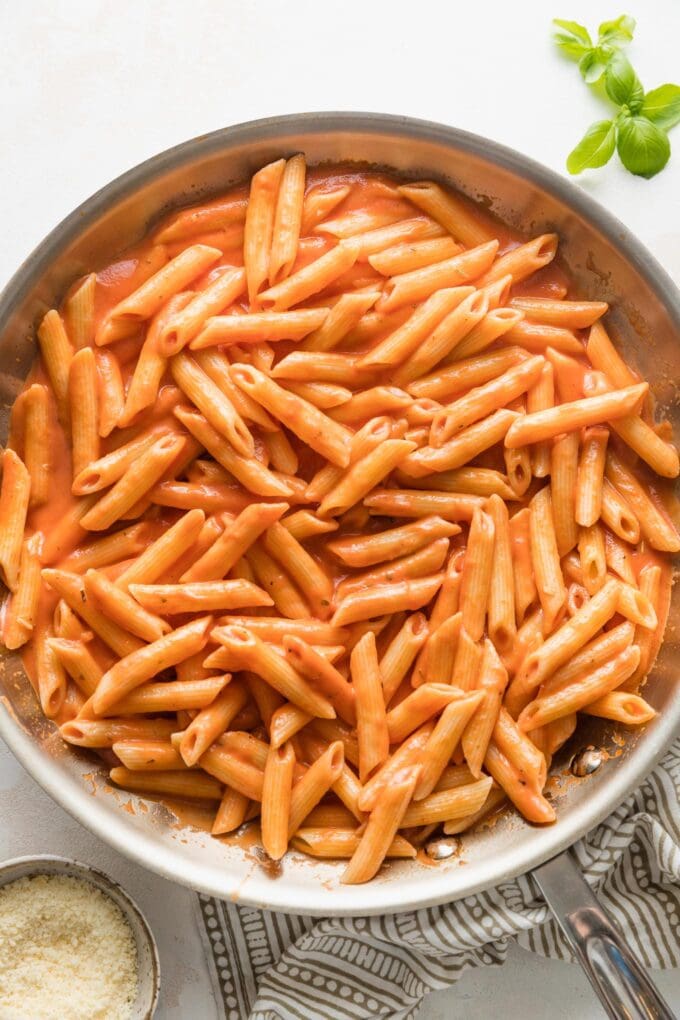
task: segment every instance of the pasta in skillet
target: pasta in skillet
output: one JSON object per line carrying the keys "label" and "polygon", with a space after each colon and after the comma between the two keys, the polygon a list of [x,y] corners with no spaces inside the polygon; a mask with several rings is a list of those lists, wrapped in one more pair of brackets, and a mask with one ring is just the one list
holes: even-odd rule
{"label": "pasta in skillet", "polygon": [[551,823],[556,814],[544,791],[552,757],[575,731],[580,713],[638,726],[655,715],[640,691],[662,641],[671,589],[670,554],[680,550],[680,537],[662,499],[663,480],[678,477],[678,453],[652,415],[648,386],[622,359],[602,323],[607,303],[580,299],[555,261],[559,238],[551,233],[523,241],[470,202],[433,182],[400,183],[383,175],[344,168],[309,171],[301,154],[262,167],[247,186],[168,217],[125,259],[76,281],[60,309],[47,312],[38,329],[39,356],[13,409],[0,491],[0,570],[9,592],[3,608],[3,643],[21,652],[45,716],[55,721],[65,742],[102,753],[115,785],[141,794],[201,801],[211,810],[215,837],[258,822],[264,851],[277,860],[291,847],[316,857],[348,859],[344,882],[367,882],[388,858],[410,858],[435,829],[460,834],[508,801],[532,824]]}

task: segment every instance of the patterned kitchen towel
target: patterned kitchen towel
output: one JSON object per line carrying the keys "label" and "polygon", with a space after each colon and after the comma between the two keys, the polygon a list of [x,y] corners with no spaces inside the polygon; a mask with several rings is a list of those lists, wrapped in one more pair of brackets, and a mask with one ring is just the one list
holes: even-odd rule
{"label": "patterned kitchen towel", "polygon": [[[570,951],[531,878],[521,877],[489,891],[447,905],[389,916],[320,919],[267,912],[201,896],[199,900],[202,932],[218,1002],[222,1004],[226,1020],[357,1020],[379,1018],[410,1020],[416,1016],[422,999],[430,992],[454,984],[468,968],[503,964],[511,937],[528,950],[562,960],[571,959]],[[582,871],[625,934],[628,943],[646,965],[665,969],[680,965],[680,740],[643,785],[598,828],[577,844],[575,850]]]}

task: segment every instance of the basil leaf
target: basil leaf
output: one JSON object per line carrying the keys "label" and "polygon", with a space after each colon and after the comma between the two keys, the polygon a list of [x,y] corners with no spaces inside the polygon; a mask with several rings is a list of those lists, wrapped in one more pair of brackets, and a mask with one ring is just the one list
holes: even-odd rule
{"label": "basil leaf", "polygon": [[588,168],[597,168],[605,165],[614,153],[616,141],[616,133],[614,124],[610,119],[593,123],[584,136],[572,151],[567,158],[566,165],[570,174],[577,174]]}
{"label": "basil leaf", "polygon": [[599,27],[598,36],[598,42],[612,45],[629,43],[632,39],[636,24],[635,19],[627,15],[622,15],[613,21],[603,22]]}
{"label": "basil leaf", "polygon": [[554,19],[552,24],[556,26],[554,36],[556,44],[569,56],[576,59],[580,59],[586,50],[592,47],[592,41],[586,28],[576,22]]}
{"label": "basil leaf", "polygon": [[631,173],[648,178],[652,177],[663,169],[670,156],[670,143],[665,131],[643,116],[634,116],[621,121],[618,129],[617,148],[622,163]]}
{"label": "basil leaf", "polygon": [[601,51],[600,47],[590,49],[586,52],[579,62],[579,69],[584,80],[588,84],[594,84],[600,80],[606,69],[609,57]]}
{"label": "basil leaf", "polygon": [[640,113],[652,121],[659,127],[668,130],[680,122],[680,86],[673,84],[664,84],[646,94],[641,108]]}
{"label": "basil leaf", "polygon": [[618,51],[612,55],[605,72],[605,87],[608,97],[618,106],[627,105],[632,113],[637,113],[642,105],[644,97],[644,90],[630,62],[622,52]]}

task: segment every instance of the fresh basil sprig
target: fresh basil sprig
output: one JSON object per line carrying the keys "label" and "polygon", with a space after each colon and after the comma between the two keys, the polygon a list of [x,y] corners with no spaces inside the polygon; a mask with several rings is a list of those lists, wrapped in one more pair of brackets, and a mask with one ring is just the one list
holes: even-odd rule
{"label": "fresh basil sprig", "polygon": [[670,143],[666,132],[680,121],[680,86],[673,84],[662,85],[646,93],[630,61],[621,49],[633,39],[635,20],[626,14],[599,25],[597,43],[593,42],[587,29],[576,22],[554,19],[554,41],[568,57],[578,61],[579,69],[586,83],[592,85],[602,82],[605,96],[617,107],[617,114],[610,119],[595,122],[568,156],[566,165],[570,174],[577,174],[588,168],[596,168],[606,165],[616,150],[622,163],[631,173],[648,178],[663,170],[670,156]]}
{"label": "fresh basil sprig", "polygon": [[632,40],[636,21],[628,15],[622,15],[617,19],[599,25],[597,44],[593,44],[588,30],[583,26],[575,22],[555,19],[555,42],[569,56],[579,61],[579,68],[584,79],[589,84],[593,84],[600,80],[605,71],[610,58],[616,50]]}

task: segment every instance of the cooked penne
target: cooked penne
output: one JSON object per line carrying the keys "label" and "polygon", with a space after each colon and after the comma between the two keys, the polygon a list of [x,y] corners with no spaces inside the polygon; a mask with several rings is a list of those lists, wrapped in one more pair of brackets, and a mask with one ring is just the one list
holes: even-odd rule
{"label": "cooked penne", "polygon": [[38,532],[23,542],[21,551],[17,587],[6,604],[2,635],[3,642],[8,649],[20,648],[32,635],[36,621],[40,596],[42,535]]}
{"label": "cooked penne", "polygon": [[531,275],[552,262],[557,252],[558,238],[556,234],[549,233],[537,237],[526,243],[513,248],[496,259],[492,266],[481,278],[478,282],[478,286],[485,286],[507,275],[511,275],[515,284]]}
{"label": "cooked penne", "polygon": [[202,333],[206,323],[216,321],[212,318],[231,305],[244,291],[246,286],[245,269],[228,267],[215,276],[205,288],[196,293],[184,307],[176,311],[172,317],[165,321],[158,337],[158,349],[160,354],[168,358],[176,354]]}
{"label": "cooked penne", "polygon": [[122,767],[114,767],[109,773],[111,781],[123,789],[147,794],[214,801],[221,800],[222,788],[220,783],[206,774],[199,771],[154,771],[146,772],[132,771]]}
{"label": "cooked penne", "polygon": [[484,697],[484,691],[474,691],[461,698],[451,702],[445,707],[422,752],[423,765],[414,792],[414,801],[421,801],[434,791],[460,740],[472,715],[478,710]]}
{"label": "cooked penne", "polygon": [[482,244],[493,236],[488,227],[482,223],[463,200],[447,191],[439,185],[430,181],[422,181],[400,186],[399,192],[414,204],[442,225],[446,231],[459,241],[468,247]]}
{"label": "cooked penne", "polygon": [[14,451],[8,448],[2,456],[2,483],[0,489],[0,570],[2,579],[11,592],[17,591],[25,525],[29,505],[31,480],[27,468]]}
{"label": "cooked penne", "polygon": [[606,581],[607,573],[607,566],[605,548],[605,537],[600,525],[597,523],[589,527],[583,527],[579,529],[578,547],[584,587],[591,595],[600,590]]}
{"label": "cooked penne", "polygon": [[560,559],[554,522],[554,504],[550,487],[545,487],[536,494],[530,503],[530,536],[532,565],[535,578],[537,592],[544,614],[547,627],[551,630],[557,621],[566,600],[566,592],[560,564]]}
{"label": "cooked penne", "polygon": [[175,381],[182,391],[204,416],[211,426],[227,439],[237,454],[247,458],[254,452],[254,445],[252,435],[229,399],[193,359],[181,351],[171,359],[170,368]]}
{"label": "cooked penne", "polygon": [[292,490],[286,483],[281,481],[259,461],[252,457],[244,457],[237,453],[227,439],[214,428],[205,417],[178,406],[175,410],[176,417],[189,431],[194,438],[198,440],[227,471],[252,493],[262,496],[287,497],[292,496]]}
{"label": "cooked penne", "polygon": [[169,624],[138,604],[134,597],[108,579],[104,573],[91,569],[86,572],[83,580],[86,596],[111,620],[123,629],[148,642],[156,641],[171,630]]}
{"label": "cooked penne", "polygon": [[461,691],[455,687],[445,683],[431,683],[422,685],[387,713],[387,728],[390,744],[399,744],[411,733],[441,711],[451,702],[461,697]]}
{"label": "cooked penne", "polygon": [[421,613],[415,613],[408,617],[387,648],[380,659],[379,666],[383,687],[383,694],[385,705],[389,704],[402,681],[407,674],[418,653],[425,643],[428,636],[428,627],[426,617]]}
{"label": "cooked penne", "polygon": [[519,417],[518,413],[505,409],[499,409],[482,420],[471,425],[437,447],[430,446],[417,450],[404,459],[400,466],[402,472],[417,477],[433,472],[446,471],[461,467],[502,440]]}
{"label": "cooked penne", "polygon": [[528,821],[539,824],[546,824],[554,821],[556,817],[555,810],[540,792],[528,786],[522,773],[508,759],[492,740],[485,756],[484,766],[512,802]]}
{"label": "cooked penne", "polygon": [[245,219],[243,255],[247,281],[248,296],[251,306],[257,301],[259,292],[269,275],[272,239],[280,186],[285,167],[285,160],[280,159],[262,168],[252,177]]}
{"label": "cooked penne", "polygon": [[170,742],[157,739],[147,739],[133,738],[116,741],[112,747],[113,752],[125,768],[133,772],[139,771],[146,772],[184,770],[186,766],[178,752]]}
{"label": "cooked penne", "polygon": [[509,527],[514,569],[514,587],[516,620],[519,626],[523,621],[528,608],[536,601],[537,595],[531,548],[530,526],[531,510],[527,507],[514,514],[509,521]]}
{"label": "cooked penne", "polygon": [[635,694],[616,690],[608,693],[589,703],[582,711],[586,714],[619,722],[625,725],[641,725],[651,720],[656,714],[655,710],[641,697]]}
{"label": "cooked penne", "polygon": [[450,537],[460,532],[460,527],[435,516],[423,518],[408,525],[365,536],[352,536],[327,543],[327,547],[344,563],[353,568],[365,567],[416,551],[428,543],[442,537]]}
{"label": "cooked penne", "polygon": [[335,741],[318,757],[294,786],[291,797],[288,821],[288,839],[292,836],[323,797],[339,780],[344,768],[344,757],[343,746],[340,741]]}
{"label": "cooked penne", "polygon": [[590,327],[607,312],[609,306],[606,302],[586,301],[557,300],[546,298],[524,297],[514,297],[511,302],[512,306],[523,311],[527,319],[540,323],[571,329],[580,329]]}
{"label": "cooked penne", "polygon": [[602,492],[606,451],[609,435],[608,429],[601,426],[594,426],[584,431],[579,460],[576,490],[576,502],[575,513],[576,523],[584,527],[594,525],[600,517],[602,506]]}
{"label": "cooked penne", "polygon": [[409,802],[412,796],[417,776],[416,769],[411,769],[396,776],[394,780],[370,815],[357,847],[341,879],[346,884],[356,884],[368,881],[374,876],[388,853],[397,835],[397,830],[403,825]]}
{"label": "cooked penne", "polygon": [[66,300],[64,308],[64,320],[67,333],[76,351],[86,347],[92,347],[94,337],[95,297],[97,281],[96,273],[89,273],[79,284]]}
{"label": "cooked penne", "polygon": [[583,344],[573,331],[560,327],[541,324],[534,322],[523,320],[514,324],[504,337],[504,341],[519,345],[528,351],[536,353],[560,352],[577,356],[583,354]]}
{"label": "cooked penne", "polygon": [[333,598],[333,586],[330,578],[317,562],[283,525],[274,520],[267,529],[263,541],[264,547],[283,567],[297,585],[308,603],[316,610],[314,615],[322,619],[330,614],[330,605]]}
{"label": "cooked penne", "polygon": [[490,741],[498,721],[503,695],[508,682],[508,674],[492,642],[486,638],[484,646],[476,689],[484,694],[462,735],[461,745],[465,760],[473,776],[479,779]]}
{"label": "cooked penne", "polygon": [[471,521],[475,509],[483,504],[483,500],[479,497],[466,494],[412,490],[377,489],[364,499],[364,504],[372,515],[396,517],[417,518],[435,515],[449,521]]}
{"label": "cooked penne", "polygon": [[177,664],[204,647],[207,640],[207,632],[212,623],[212,617],[206,617],[191,622],[130,653],[124,657],[104,674],[93,696],[93,708],[99,714],[103,714],[109,706],[122,698],[144,682],[166,669]]}
{"label": "cooked penne", "polygon": [[467,335],[455,348],[452,355],[447,356],[447,363],[451,357],[457,359],[468,358],[487,348],[494,342],[507,334],[522,322],[522,313],[514,309],[505,307],[492,307],[487,296],[487,304],[488,310],[484,317],[469,331]]}
{"label": "cooked penne", "polygon": [[[383,275],[389,277],[412,271],[450,258],[460,252],[461,246],[450,237],[435,236],[430,239],[410,241],[399,240],[389,247],[385,246],[365,256],[366,245],[364,240],[360,259],[367,258],[371,266]],[[403,222],[413,224],[412,231],[417,231],[418,237],[424,237],[433,231],[428,220],[415,219]],[[387,238],[387,229],[384,229],[383,238]],[[395,229],[391,239],[398,233]]]}
{"label": "cooked penne", "polygon": [[296,761],[294,752],[289,743],[283,746],[269,749],[264,772],[261,815],[261,827],[263,848],[273,860],[279,860],[287,850],[289,821],[293,786],[293,773]]}
{"label": "cooked penne", "polygon": [[301,228],[302,237],[310,234],[316,225],[328,216],[350,193],[351,189],[350,185],[335,184],[330,187],[322,183],[314,187],[306,194],[303,205],[303,212]]}
{"label": "cooked penne", "polygon": [[334,718],[335,712],[328,699],[313,690],[307,681],[284,659],[278,655],[253,632],[243,627],[231,625],[217,628],[213,631],[213,638],[233,652],[244,668],[260,676],[264,676],[269,684],[277,690],[287,699],[312,715],[324,718]]}
{"label": "cooked penne", "polygon": [[350,269],[356,261],[359,253],[359,246],[355,240],[351,238],[340,242],[320,257],[295,273],[260,294],[259,299],[263,307],[278,312],[286,310],[323,290]]}
{"label": "cooked penne", "polygon": [[297,255],[303,211],[306,170],[304,154],[299,153],[287,161],[282,175],[278,194],[272,233],[268,278],[270,284],[274,284],[289,274]]}
{"label": "cooked penne", "polygon": [[357,734],[359,745],[360,778],[363,783],[380,764],[388,757],[390,740],[381,679],[374,635],[369,632],[357,644],[351,653],[350,666],[352,682],[356,697]]}
{"label": "cooked penne", "polygon": [[23,454],[25,466],[30,477],[30,494],[29,503],[31,507],[44,504],[48,500],[52,469],[51,446],[49,438],[50,418],[49,396],[47,388],[39,384],[33,384],[25,392],[24,411],[25,419],[24,423],[25,429]]}
{"label": "cooked penne", "polygon": [[114,353],[106,349],[98,349],[96,353],[98,402],[99,412],[99,435],[104,438],[110,435],[123,414],[125,403],[125,393],[122,375],[119,361]]}
{"label": "cooked penne", "polygon": [[44,317],[38,329],[37,334],[41,357],[44,364],[57,405],[60,421],[68,422],[68,382],[73,350],[59,313],[52,308]]}
{"label": "cooked penne", "polygon": [[[423,341],[433,334],[444,320],[465,300],[474,294],[473,287],[454,287],[436,291],[411,313],[404,323],[360,358],[358,365],[366,369],[376,369],[402,363],[414,352]],[[426,393],[418,395],[432,395]]]}
{"label": "cooked penne", "polygon": [[[109,321],[114,325],[119,324],[134,327],[153,317],[172,296],[184,290],[189,283],[201,274],[220,258],[222,254],[219,249],[199,244],[187,248],[151,276],[136,290],[116,305],[109,314]],[[116,338],[100,326],[95,337],[96,345],[103,345]]]}
{"label": "cooked penne", "polygon": [[177,458],[181,455],[186,443],[185,439],[175,434],[168,434],[157,439],[151,447],[143,452],[107,493],[96,502],[81,519],[81,525],[89,530],[105,530],[122,517],[148,492]]}
{"label": "cooked penne", "polygon": [[111,718],[90,720],[86,719],[74,719],[60,726],[60,733],[63,739],[74,746],[94,748],[111,748],[117,741],[132,739],[157,739],[168,740],[175,725],[174,720],[158,719],[145,719]]}
{"label": "cooked penne", "polygon": [[492,779],[486,776],[481,779],[467,784],[433,793],[419,802],[413,803],[407,808],[401,823],[401,828],[410,828],[421,825],[426,825],[466,816],[479,810],[485,802],[491,787]]}
{"label": "cooked penne", "polygon": [[417,398],[424,397],[440,400],[488,382],[530,356],[517,347],[508,347],[445,364],[437,368],[433,373],[408,384],[407,391]]}
{"label": "cooked penne", "polygon": [[168,215],[126,255],[64,286],[65,300],[38,323],[38,361],[12,407],[0,489],[0,574],[7,584],[0,628],[6,649],[19,649],[44,716],[54,721],[66,743],[98,752],[115,783],[144,797],[197,800],[192,810],[218,838],[248,826],[247,839],[275,862],[291,847],[321,859],[346,859],[345,882],[369,881],[387,857],[409,858],[438,832],[462,835],[506,804],[536,825],[556,818],[547,775],[555,755],[586,717],[637,726],[653,719],[657,697],[639,693],[662,642],[670,607],[673,552],[680,552],[671,480],[680,473],[669,421],[657,420],[653,388],[626,364],[601,322],[607,303],[582,298],[556,257],[557,234],[524,239],[471,201],[430,180],[409,183],[350,166],[307,169],[305,153],[293,150],[227,193]]}
{"label": "cooked penne", "polygon": [[579,457],[579,434],[575,432],[554,439],[551,452],[550,485],[554,529],[559,557],[566,555],[578,542],[578,527],[575,516],[575,505]]}
{"label": "cooked penne", "polygon": [[603,482],[601,497],[601,518],[603,523],[615,534],[620,538],[631,543],[637,543],[640,538],[640,525],[637,517],[626,500],[616,488],[605,478]]}
{"label": "cooked penne", "polygon": [[168,681],[145,683],[107,709],[104,715],[131,715],[158,712],[200,711],[216,699],[228,678],[223,676],[211,676],[199,679]]}
{"label": "cooked penne", "polygon": [[586,353],[589,360],[595,369],[604,372],[612,384],[618,388],[628,387],[638,382],[638,377],[624,362],[608,335],[602,323],[596,322],[591,327],[586,345]]}
{"label": "cooked penne", "polygon": [[193,237],[199,233],[221,229],[236,223],[242,223],[245,219],[248,199],[246,195],[240,193],[233,197],[220,198],[180,212],[173,216],[154,236],[155,243],[161,244]]}
{"label": "cooked penne", "polygon": [[[261,504],[256,503],[248,505],[201,557],[197,559],[181,577],[182,584],[221,580],[262,534],[279,519],[288,508],[288,504],[283,503]],[[238,608],[234,605],[223,608]]]}
{"label": "cooked penne", "polygon": [[279,427],[260,405],[236,386],[230,376],[230,362],[223,352],[214,348],[209,348],[194,352],[194,360],[213,381],[228,397],[234,407],[244,420],[260,426],[264,432],[276,432]]}
{"label": "cooked penne", "polygon": [[416,449],[415,444],[404,440],[394,439],[383,442],[363,458],[351,464],[335,486],[326,494],[317,511],[321,517],[339,516],[359,502],[395,468],[411,452]]}
{"label": "cooked penne", "polygon": [[262,312],[239,315],[231,314],[209,318],[202,329],[191,343],[192,350],[199,350],[216,346],[248,343],[253,344],[263,341],[300,340],[321,327],[328,316],[328,310],[324,308],[282,312]]}
{"label": "cooked penne", "polygon": [[327,352],[337,347],[360,322],[369,309],[373,307],[380,294],[376,289],[363,293],[346,293],[334,304],[321,324],[310,333],[305,338],[299,346],[301,352]]}
{"label": "cooked penne", "polygon": [[356,723],[355,691],[345,678],[319,650],[297,635],[289,634],[283,638],[283,648],[286,658],[299,673],[313,683],[330,702],[339,717],[353,727]]}
{"label": "cooked penne", "polygon": [[619,583],[611,579],[576,614],[550,635],[538,649],[530,653],[526,658],[519,673],[513,681],[510,693],[526,690],[533,691],[572,656],[576,654],[611,618],[618,609]]}
{"label": "cooked penne", "polygon": [[304,618],[310,615],[310,608],[299,590],[281,564],[272,558],[258,542],[251,546],[247,555],[247,561],[253,572],[256,580],[262,588],[268,592],[273,600],[276,608],[281,615],[294,619]]}
{"label": "cooked penne", "polygon": [[582,427],[602,424],[619,417],[623,417],[637,409],[648,392],[648,384],[642,383],[619,390],[566,403],[519,418],[511,427],[506,436],[506,445],[512,448],[552,438],[562,433],[573,431]]}
{"label": "cooked penne", "polygon": [[544,364],[543,358],[535,357],[523,361],[492,381],[481,386],[470,390],[468,394],[452,403],[433,420],[430,437],[431,444],[436,447],[442,446],[462,430],[480,419],[484,418],[515,400],[537,381]]}
{"label": "cooked penne", "polygon": [[134,599],[149,612],[163,616],[191,612],[214,612],[256,606],[270,606],[274,603],[266,593],[247,580],[228,580],[226,581],[201,581],[179,584],[157,585],[130,585],[129,590]]}
{"label": "cooked penne", "polygon": [[120,574],[116,581],[117,586],[125,590],[133,583],[152,583],[160,577],[188,550],[192,547],[205,523],[205,513],[199,509],[192,509],[183,515],[165,532],[152,543]]}
{"label": "cooked penne", "polygon": [[242,364],[231,367],[232,380],[243,390],[263,405],[280,421],[302,440],[333,463],[345,468],[349,461],[348,444],[352,434],[345,427],[333,421],[308,402],[284,389],[251,366]]}
{"label": "cooked penne", "polygon": [[551,694],[540,696],[532,702],[521,712],[518,721],[520,728],[526,731],[545,724],[572,712],[580,710],[590,703],[607,694],[630,677],[639,664],[640,652],[636,645],[631,645],[609,662],[577,678],[574,683],[565,685]]}
{"label": "cooked penne", "polygon": [[629,505],[639,523],[640,531],[654,549],[669,552],[680,552],[680,535],[671,521],[656,504],[635,476],[611,450],[607,453],[605,473],[610,483]]}
{"label": "cooked penne", "polygon": [[341,626],[370,619],[385,613],[420,609],[435,595],[442,582],[443,575],[439,574],[433,576],[376,585],[372,590],[353,592],[340,602],[331,622],[337,626]]}
{"label": "cooked penne", "polygon": [[484,631],[493,565],[495,540],[495,528],[493,518],[483,510],[476,510],[473,516],[469,532],[461,583],[460,603],[462,608],[462,625],[473,641],[479,641]]}
{"label": "cooked penne", "polygon": [[393,376],[395,382],[400,386],[407,385],[428,372],[455,348],[460,341],[483,319],[488,310],[488,300],[481,291],[473,291],[458,304],[438,325],[396,370]]}
{"label": "cooked penne", "polygon": [[[330,826],[313,827],[310,821],[311,814],[305,822],[305,826],[297,831],[291,840],[291,847],[312,857],[340,859],[352,857],[358,848],[362,836],[353,831],[339,827],[335,824]],[[385,854],[385,859],[404,858],[415,858],[417,851],[408,841],[399,835],[395,835]]]}
{"label": "cooked penne", "polygon": [[[482,276],[492,263],[498,248],[498,242],[493,240],[472,248],[443,261],[392,277],[385,284],[382,295],[376,305],[376,310],[384,313],[395,310],[407,304],[414,304],[427,298],[440,289],[454,288],[466,285]],[[482,307],[487,303],[483,295],[481,301]]]}

